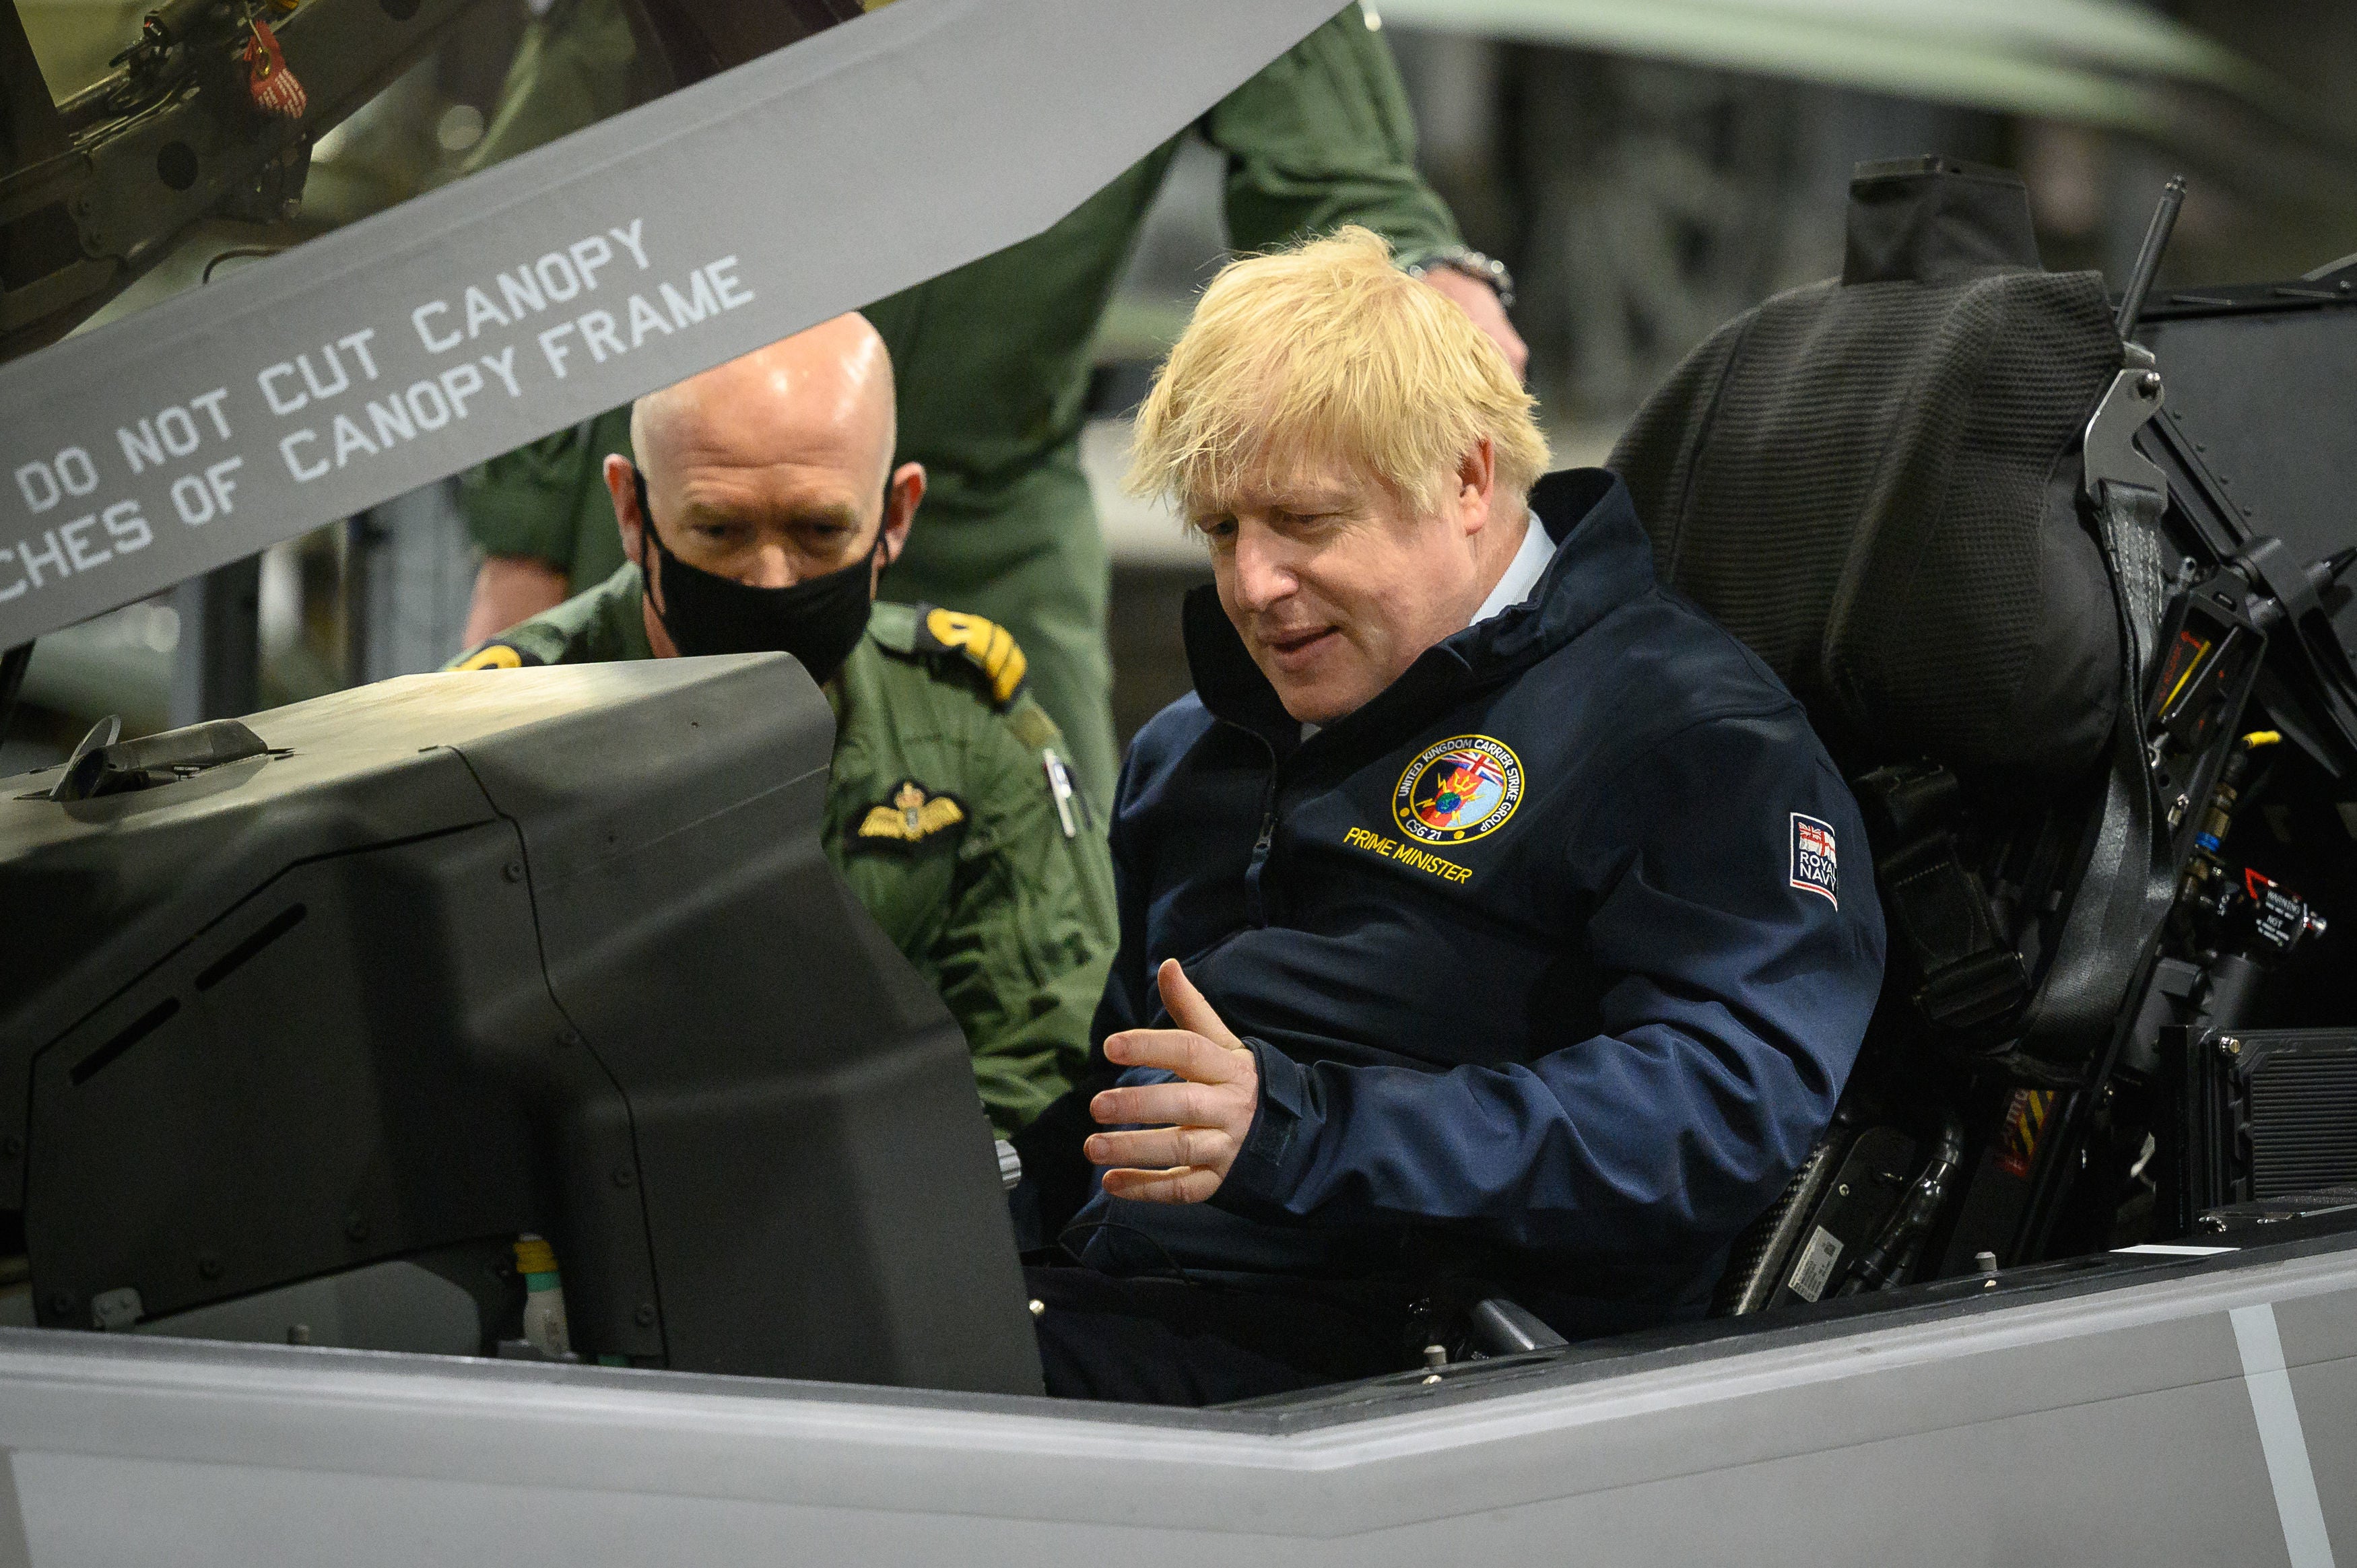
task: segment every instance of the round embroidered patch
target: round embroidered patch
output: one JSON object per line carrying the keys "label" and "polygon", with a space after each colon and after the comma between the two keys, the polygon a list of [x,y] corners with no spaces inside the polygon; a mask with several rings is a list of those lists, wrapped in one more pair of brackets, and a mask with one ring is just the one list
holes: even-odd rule
{"label": "round embroidered patch", "polygon": [[1519,759],[1506,745],[1485,735],[1454,736],[1426,748],[1405,768],[1395,789],[1393,813],[1402,832],[1428,844],[1456,843],[1480,838],[1504,825],[1518,806],[1524,782]]}

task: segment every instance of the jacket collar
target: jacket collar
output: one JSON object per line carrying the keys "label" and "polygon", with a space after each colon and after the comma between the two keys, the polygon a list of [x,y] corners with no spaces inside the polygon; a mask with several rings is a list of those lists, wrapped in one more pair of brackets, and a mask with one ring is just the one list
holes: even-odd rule
{"label": "jacket collar", "polygon": [[[1530,496],[1530,509],[1556,543],[1554,557],[1531,597],[1429,648],[1394,683],[1328,729],[1360,732],[1423,714],[1430,705],[1517,671],[1569,642],[1612,610],[1648,591],[1655,582],[1651,546],[1623,483],[1606,469],[1562,470],[1541,478]],[[1197,694],[1213,716],[1255,732],[1285,757],[1298,744],[1299,729],[1248,653],[1210,585],[1189,592],[1183,609],[1184,637]]]}

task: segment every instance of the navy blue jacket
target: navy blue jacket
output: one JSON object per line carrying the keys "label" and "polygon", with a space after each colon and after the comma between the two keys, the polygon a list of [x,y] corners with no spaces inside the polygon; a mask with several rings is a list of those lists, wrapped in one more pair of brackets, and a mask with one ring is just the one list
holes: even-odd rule
{"label": "navy blue jacket", "polygon": [[1441,642],[1362,708],[1303,740],[1207,588],[1189,597],[1185,630],[1197,690],[1154,718],[1130,747],[1112,830],[1122,941],[1093,1027],[1096,1040],[1129,1026],[1168,1026],[1152,976],[1174,956],[1259,1060],[1262,1104],[1233,1168],[1210,1204],[1177,1208],[1093,1197],[1086,1261],[1114,1272],[1245,1272],[1428,1283],[1451,1279],[1494,1283],[1572,1335],[1699,1315],[1732,1237],[1771,1202],[1827,1123],[1878,993],[1885,940],[1864,832],[1851,797],[1792,697],[1748,649],[1655,581],[1649,542],[1619,481],[1599,469],[1546,478],[1531,502],[1558,547],[1534,597]]}

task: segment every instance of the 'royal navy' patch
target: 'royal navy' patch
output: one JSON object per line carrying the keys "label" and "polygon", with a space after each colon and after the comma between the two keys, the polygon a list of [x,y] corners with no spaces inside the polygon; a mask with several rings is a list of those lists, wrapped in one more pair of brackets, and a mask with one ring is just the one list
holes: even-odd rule
{"label": "'royal navy' patch", "polygon": [[1523,790],[1523,769],[1514,753],[1501,742],[1483,735],[1457,736],[1424,749],[1406,768],[1394,789],[1394,819],[1403,832],[1426,844],[1451,844],[1477,839],[1495,831],[1512,815]]}
{"label": "'royal navy' patch", "polygon": [[1829,823],[1800,813],[1791,814],[1791,886],[1818,893],[1838,907],[1837,861],[1835,833]]}

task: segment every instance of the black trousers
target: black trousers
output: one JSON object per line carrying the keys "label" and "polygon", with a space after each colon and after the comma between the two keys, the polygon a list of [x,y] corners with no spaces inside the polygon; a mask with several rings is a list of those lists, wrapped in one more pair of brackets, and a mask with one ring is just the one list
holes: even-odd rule
{"label": "black trousers", "polygon": [[1405,1286],[1268,1277],[1243,1283],[1109,1275],[1089,1268],[1033,1266],[1025,1270],[1049,1394],[1060,1397],[1193,1406],[1219,1403],[1401,1370],[1417,1364],[1421,1321],[1412,1292]]}

